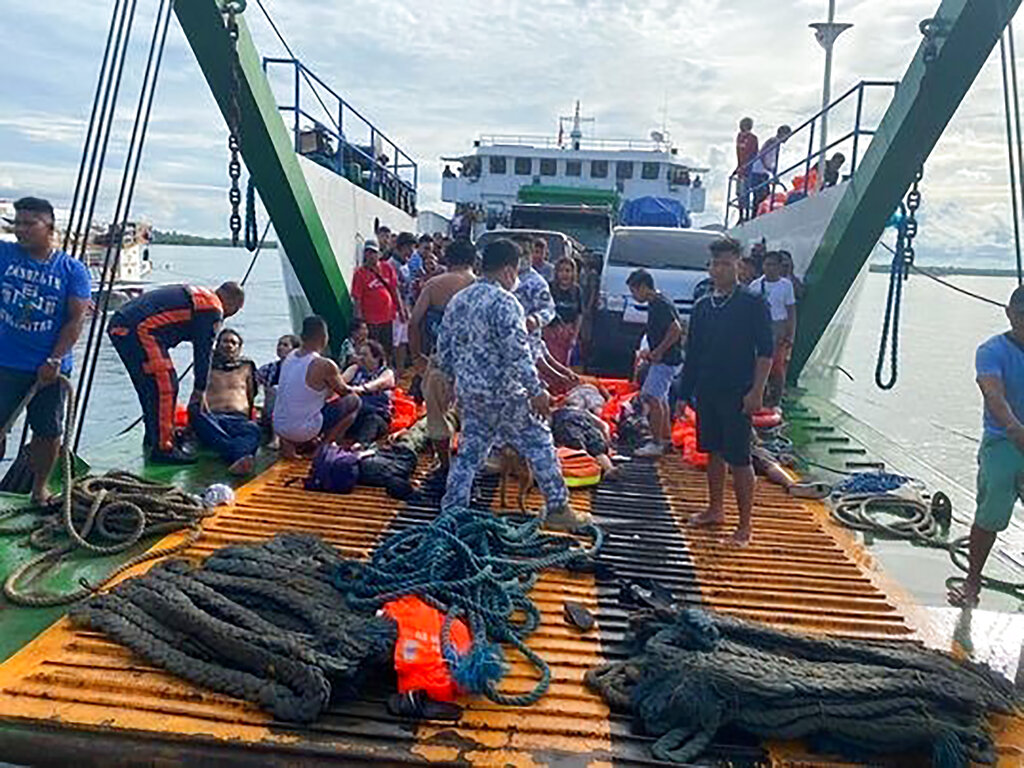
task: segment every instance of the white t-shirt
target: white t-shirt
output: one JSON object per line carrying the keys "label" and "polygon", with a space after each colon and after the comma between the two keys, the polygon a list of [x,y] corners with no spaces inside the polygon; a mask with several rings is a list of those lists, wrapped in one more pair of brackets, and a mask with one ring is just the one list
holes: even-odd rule
{"label": "white t-shirt", "polygon": [[772,322],[785,321],[788,317],[788,307],[796,305],[796,299],[792,282],[788,278],[782,277],[772,283],[763,276],[751,282],[749,290],[753,293],[764,296],[769,305]]}

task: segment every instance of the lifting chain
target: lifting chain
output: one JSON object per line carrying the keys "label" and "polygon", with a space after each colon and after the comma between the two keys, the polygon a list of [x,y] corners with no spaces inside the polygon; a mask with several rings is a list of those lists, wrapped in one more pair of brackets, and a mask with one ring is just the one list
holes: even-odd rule
{"label": "lifting chain", "polygon": [[230,225],[233,247],[238,246],[242,228],[242,219],[239,211],[242,198],[240,187],[241,167],[240,152],[241,115],[239,102],[240,94],[240,69],[237,46],[239,35],[237,16],[245,11],[246,4],[245,0],[226,0],[221,8],[225,16],[225,23],[231,46],[231,61],[229,75],[229,100],[227,117],[229,130],[228,146],[230,153],[228,173],[230,179],[229,200],[231,206]]}
{"label": "lifting chain", "polygon": [[922,198],[919,188],[919,184],[923,176],[923,166],[916,171],[911,187],[906,196],[906,216],[902,224],[904,237],[901,262],[905,278],[908,273],[909,268],[915,261],[914,239],[918,233],[918,223],[916,217],[916,213],[921,204]]}

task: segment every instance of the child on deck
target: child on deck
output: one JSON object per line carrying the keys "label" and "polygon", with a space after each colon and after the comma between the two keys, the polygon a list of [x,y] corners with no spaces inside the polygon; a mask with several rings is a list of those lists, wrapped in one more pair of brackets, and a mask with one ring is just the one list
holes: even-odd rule
{"label": "child on deck", "polygon": [[350,326],[349,336],[342,341],[338,357],[338,364],[341,369],[345,370],[359,361],[358,350],[368,341],[368,329],[365,321],[358,319],[353,319]]}
{"label": "child on deck", "polygon": [[281,363],[290,353],[301,345],[299,337],[293,334],[285,334],[278,339],[276,349],[277,359],[262,366],[256,372],[256,383],[264,389],[264,403],[260,418],[261,426],[268,429],[272,427],[272,416],[277,389],[280,377]]}

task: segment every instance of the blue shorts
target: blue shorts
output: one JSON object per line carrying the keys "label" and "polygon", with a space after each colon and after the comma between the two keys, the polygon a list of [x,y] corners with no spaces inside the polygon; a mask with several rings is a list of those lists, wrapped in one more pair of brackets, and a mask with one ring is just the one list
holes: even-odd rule
{"label": "blue shorts", "polygon": [[667,403],[668,402],[671,385],[681,369],[681,365],[673,365],[662,363],[650,363],[641,391],[641,395]]}

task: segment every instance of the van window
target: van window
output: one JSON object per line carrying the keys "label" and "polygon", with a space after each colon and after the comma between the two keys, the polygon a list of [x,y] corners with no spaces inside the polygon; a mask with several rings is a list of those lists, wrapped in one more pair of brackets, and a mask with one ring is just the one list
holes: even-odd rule
{"label": "van window", "polygon": [[705,269],[710,259],[709,246],[719,235],[689,230],[621,230],[613,233],[608,259],[608,266],[631,267],[653,269]]}

